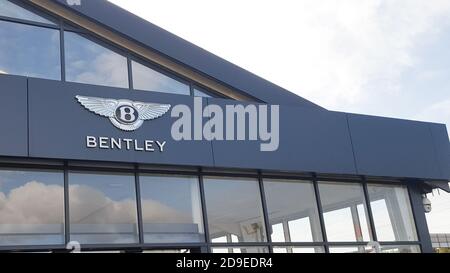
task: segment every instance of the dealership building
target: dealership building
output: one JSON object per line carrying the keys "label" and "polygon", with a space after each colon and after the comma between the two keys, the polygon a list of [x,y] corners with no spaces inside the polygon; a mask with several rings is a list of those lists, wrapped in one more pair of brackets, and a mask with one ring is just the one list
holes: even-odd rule
{"label": "dealership building", "polygon": [[[329,111],[198,47],[104,0],[0,0],[0,252],[65,252],[68,246],[80,246],[82,251],[260,253],[338,253],[375,252],[398,253],[432,252],[433,248],[426,221],[424,195],[437,188],[449,191],[450,169],[450,146],[446,125]],[[205,125],[213,116],[204,115],[203,107],[214,106],[209,110],[245,109],[244,116],[236,120],[250,124],[253,109],[266,110],[270,120],[280,119],[268,127],[261,122],[256,127],[279,131],[276,148],[268,151],[261,148],[265,141],[252,138],[251,128],[235,141],[200,136],[204,130],[192,128],[193,139],[175,139],[173,133],[174,125],[181,116],[175,109],[189,109],[193,113],[182,118]],[[240,132],[233,125],[227,136]]]}

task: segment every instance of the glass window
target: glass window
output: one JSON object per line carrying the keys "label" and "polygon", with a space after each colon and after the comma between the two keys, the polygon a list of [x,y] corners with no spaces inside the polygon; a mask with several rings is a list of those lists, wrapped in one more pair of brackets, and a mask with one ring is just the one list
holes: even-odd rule
{"label": "glass window", "polygon": [[50,29],[3,21],[0,21],[0,74],[9,74],[25,76],[48,79],[61,80],[60,47],[60,34],[58,30]]}
{"label": "glass window", "polygon": [[36,14],[6,0],[0,0],[0,16],[15,18],[23,20],[31,21],[48,24],[54,24],[54,23]]}
{"label": "glass window", "polygon": [[185,243],[204,242],[204,236],[199,186],[197,177],[180,176],[156,176],[144,175],[140,177],[140,181],[142,204],[142,216],[144,227],[144,241],[147,243]]}
{"label": "glass window", "polygon": [[272,230],[271,238],[273,242],[313,242],[322,241],[321,230],[317,205],[315,196],[313,183],[308,181],[284,180],[274,180],[264,179],[264,186],[270,223]]}
{"label": "glass window", "polygon": [[391,185],[379,185],[369,184],[368,189],[370,201],[377,237],[379,241],[416,241],[418,240],[408,192],[407,188],[403,186]]}
{"label": "glass window", "polygon": [[133,88],[137,90],[142,90],[159,92],[176,94],[183,95],[190,95],[190,86],[174,79],[152,69],[137,62],[133,61],[132,60],[133,81]]}
{"label": "glass window", "polygon": [[268,253],[269,253],[269,251],[267,247],[246,247],[244,248],[212,248],[212,253],[224,253],[245,254],[245,253],[249,254]]}
{"label": "glass window", "polygon": [[64,244],[64,177],[62,172],[52,171],[5,170],[0,170],[0,245],[4,246],[35,245],[51,245]]}
{"label": "glass window", "polygon": [[136,201],[135,182],[134,174],[106,174],[83,173],[71,172],[69,175],[69,186],[70,220],[71,240],[80,242],[82,244],[107,244],[112,243],[119,244],[134,243],[138,242],[137,211]]}
{"label": "glass window", "polygon": [[381,248],[381,252],[384,253],[395,253],[393,254],[400,253],[421,253],[421,250],[419,246],[414,245],[412,246],[382,246]]}
{"label": "glass window", "polygon": [[125,88],[129,88],[128,79],[128,69],[127,58],[78,34],[70,32],[65,32],[65,46],[66,68],[66,80],[68,81],[89,84]]}
{"label": "glass window", "polygon": [[202,91],[197,88],[195,88],[194,91],[194,96],[197,97],[211,98],[213,97],[206,92],[207,91]]}
{"label": "glass window", "polygon": [[273,249],[274,253],[325,253],[323,247],[274,247]]}
{"label": "glass window", "polygon": [[329,249],[330,253],[374,253],[372,249],[364,246],[344,246],[342,247],[330,247]]}
{"label": "glass window", "polygon": [[225,236],[229,237],[228,241],[239,242],[265,242],[266,238],[259,187],[257,179],[227,178],[221,178],[207,177],[204,181],[206,205],[208,217],[210,237],[213,239]]}
{"label": "glass window", "polygon": [[355,183],[327,182],[319,182],[319,188],[324,216],[325,225],[328,241],[335,242],[371,241],[371,237],[364,194],[363,188],[361,184]]}

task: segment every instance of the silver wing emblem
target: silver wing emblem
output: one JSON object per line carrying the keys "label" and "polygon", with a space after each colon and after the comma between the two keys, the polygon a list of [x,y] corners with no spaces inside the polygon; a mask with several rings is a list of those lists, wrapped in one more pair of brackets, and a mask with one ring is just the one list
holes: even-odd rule
{"label": "silver wing emblem", "polygon": [[121,100],[109,99],[94,97],[76,96],[77,101],[86,109],[96,114],[110,119],[113,125],[118,128],[125,131],[133,131],[140,128],[146,120],[152,120],[161,117],[169,111],[172,105],[166,104],[136,102],[128,100]]}

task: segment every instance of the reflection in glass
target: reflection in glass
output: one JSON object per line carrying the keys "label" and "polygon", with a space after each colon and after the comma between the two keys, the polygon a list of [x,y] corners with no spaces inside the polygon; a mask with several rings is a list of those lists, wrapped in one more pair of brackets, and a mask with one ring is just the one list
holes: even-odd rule
{"label": "reflection in glass", "polygon": [[323,247],[274,247],[273,249],[274,253],[325,253]]}
{"label": "reflection in glass", "polygon": [[[376,253],[376,250],[374,248],[362,246],[343,246],[341,247],[330,247],[330,253]],[[388,245],[390,246],[383,245],[385,246],[381,246],[381,253],[421,253],[420,247],[415,245],[407,246],[402,246]]]}
{"label": "reflection in glass", "polygon": [[264,179],[264,186],[270,223],[272,227],[272,232],[271,237],[273,242],[313,242],[322,241],[321,231],[318,211],[315,197],[314,188],[312,182],[307,181],[285,180],[274,180]]}
{"label": "reflection in glass", "polygon": [[319,187],[323,211],[324,211],[324,220],[328,241],[338,242],[371,241],[370,229],[369,226],[364,194],[362,185],[355,183],[320,182]]}
{"label": "reflection in glass", "polygon": [[69,196],[71,240],[80,242],[82,244],[106,244],[113,243],[117,244],[134,243],[138,242],[137,213],[135,185],[135,179],[133,175],[123,174],[117,174],[115,175],[71,172],[69,175]]}
{"label": "reflection in glass", "polygon": [[194,96],[197,97],[211,98],[212,96],[207,93],[206,91],[202,91],[197,88],[195,88],[194,91]]}
{"label": "reflection in glass", "polygon": [[40,23],[50,24],[54,24],[54,23],[36,14],[6,0],[0,0],[0,16],[2,16],[14,18],[24,20],[32,21]]}
{"label": "reflection in glass", "polygon": [[189,85],[183,83],[165,75],[154,70],[137,62],[133,61],[132,60],[133,81],[133,88],[137,90],[142,90],[159,92],[176,94],[183,95],[190,95],[190,89]]}
{"label": "reflection in glass", "polygon": [[414,220],[407,188],[403,186],[389,185],[379,185],[369,184],[368,189],[373,217],[378,240],[381,241],[417,241],[417,237]]}
{"label": "reflection in glass", "polygon": [[144,228],[144,241],[147,243],[185,243],[204,242],[204,235],[202,219],[201,204],[198,180],[196,177],[174,176],[149,176],[145,175],[140,177],[140,183],[142,203],[142,208]]}
{"label": "reflection in glass", "polygon": [[68,81],[89,84],[125,88],[129,88],[128,79],[128,71],[127,58],[88,39],[81,35],[70,32],[65,32],[65,46],[66,68],[66,80]]}
{"label": "reflection in glass", "polygon": [[56,80],[61,80],[60,47],[60,35],[58,30],[50,29],[3,21],[0,21],[0,74],[10,74]]}
{"label": "reflection in glass", "polygon": [[51,245],[64,244],[64,177],[62,172],[52,171],[0,170],[0,245],[4,246],[21,245]]}
{"label": "reflection in glass", "polygon": [[271,227],[272,228],[271,233],[272,231],[271,238],[272,242],[286,242],[286,239],[284,227],[283,223],[278,223],[280,224],[272,224]]}
{"label": "reflection in glass", "polygon": [[412,246],[382,246],[381,248],[381,252],[384,253],[395,253],[393,254],[400,253],[421,253],[421,251],[420,246],[414,245]]}
{"label": "reflection in glass", "polygon": [[259,187],[257,179],[227,178],[219,178],[207,177],[204,181],[206,205],[208,217],[210,237],[214,240],[215,238],[227,236],[229,241],[236,242],[265,242],[266,238]]}
{"label": "reflection in glass", "polygon": [[269,252],[268,248],[264,247],[246,247],[244,248],[212,248],[212,253],[225,253],[244,254],[248,253],[247,254],[269,253]]}
{"label": "reflection in glass", "polygon": [[343,247],[330,247],[329,250],[330,253],[372,253],[372,249],[367,248],[363,246],[347,246]]}

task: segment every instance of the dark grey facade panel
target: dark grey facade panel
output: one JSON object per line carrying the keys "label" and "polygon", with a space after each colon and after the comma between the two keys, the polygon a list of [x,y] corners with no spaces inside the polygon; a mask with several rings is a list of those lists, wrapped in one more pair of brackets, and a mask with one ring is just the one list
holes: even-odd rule
{"label": "dark grey facade panel", "polygon": [[28,129],[27,114],[27,78],[3,75],[0,75],[0,115],[1,119],[0,142],[0,154],[3,156],[28,156],[28,140],[27,133]]}
{"label": "dark grey facade panel", "polygon": [[[441,174],[437,157],[435,152],[436,148],[427,123],[369,116],[348,114],[349,126],[351,133],[357,167],[360,174],[369,175],[380,176],[429,178],[436,179],[446,179],[450,178]],[[448,145],[444,145],[441,149]]]}
{"label": "dark grey facade panel", "polygon": [[120,8],[109,2],[104,0],[96,0],[82,1],[82,6],[68,6],[66,0],[53,0],[67,7],[72,9],[93,20],[129,38],[174,60],[238,90],[262,101],[268,103],[311,107],[317,109],[323,109],[323,108],[289,91],[270,82],[211,53],[125,10]]}
{"label": "dark grey facade panel", "polygon": [[434,141],[435,149],[436,154],[439,168],[443,177],[450,177],[450,144],[447,129],[445,125],[439,124],[429,123],[428,125],[431,131],[431,134]]}
{"label": "dark grey facade panel", "polygon": [[[260,152],[260,141],[173,141],[171,134],[172,124],[176,119],[169,113],[158,119],[145,122],[141,128],[133,132],[125,132],[115,128],[107,118],[101,117],[83,108],[75,99],[77,95],[148,102],[163,103],[174,105],[183,104],[193,109],[194,98],[186,96],[105,87],[38,79],[28,79],[28,100],[27,98],[27,78],[14,76],[0,76],[1,104],[0,113],[3,117],[0,139],[0,155],[7,156],[56,159],[195,166],[227,168],[241,168],[293,172],[310,172],[336,174],[362,175],[439,180],[450,180],[448,135],[443,125],[309,109],[302,107],[280,106],[280,148],[274,152]],[[86,136],[137,140],[141,149],[145,140],[167,142],[163,153],[134,151],[134,142],[130,150],[86,148]],[[236,101],[212,98],[202,102],[218,105],[223,109],[226,104],[240,104]]]}
{"label": "dark grey facade panel", "polygon": [[[211,146],[200,142],[175,142],[171,136],[171,118],[169,113],[158,119],[151,121],[146,121],[140,129],[133,132],[125,132],[115,128],[107,118],[101,117],[83,108],[75,99],[76,95],[116,99],[127,99],[135,101],[164,103],[171,104],[184,104],[192,107],[193,99],[188,96],[181,96],[152,92],[137,91],[79,84],[35,79],[29,79],[30,129],[30,157],[63,159],[92,160],[139,163],[203,166],[213,166]],[[157,151],[153,153],[131,150],[106,149],[86,148],[86,136],[117,138],[138,140],[138,148],[143,149],[145,140],[167,142],[163,153]],[[154,148],[158,148],[155,143]]]}
{"label": "dark grey facade panel", "polygon": [[[222,167],[251,168],[255,169],[328,173],[339,174],[352,174],[356,173],[351,143],[345,114],[336,112],[322,111],[298,107],[280,106],[280,145],[278,150],[274,152],[260,152],[260,142],[240,141],[213,141],[214,158],[216,165]],[[209,99],[210,103],[220,105],[224,110],[226,102],[219,99]]]}

